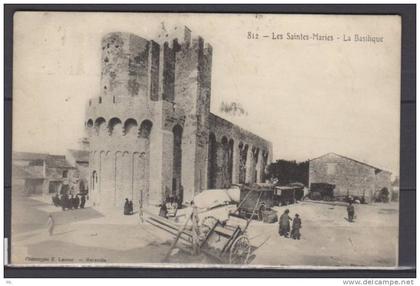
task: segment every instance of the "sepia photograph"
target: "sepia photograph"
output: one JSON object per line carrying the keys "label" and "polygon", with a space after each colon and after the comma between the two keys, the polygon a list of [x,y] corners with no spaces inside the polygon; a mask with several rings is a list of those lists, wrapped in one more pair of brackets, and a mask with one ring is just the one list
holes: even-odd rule
{"label": "sepia photograph", "polygon": [[401,17],[397,15],[265,14],[66,12],[18,12],[14,13],[13,40],[13,89],[12,160],[10,259],[8,265],[19,267],[105,267],[295,269],[397,269],[399,254],[400,123],[401,93]]}

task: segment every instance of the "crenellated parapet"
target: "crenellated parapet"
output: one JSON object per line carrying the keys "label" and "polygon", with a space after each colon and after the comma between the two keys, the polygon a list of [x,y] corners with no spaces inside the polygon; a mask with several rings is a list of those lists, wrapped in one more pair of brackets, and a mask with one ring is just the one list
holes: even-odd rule
{"label": "crenellated parapet", "polygon": [[210,81],[212,48],[209,44],[205,44],[201,37],[191,35],[191,31],[186,27],[175,27],[170,33],[163,31],[155,41],[145,39],[134,34],[118,32],[109,33],[103,37],[101,45],[102,52],[101,63],[101,96],[120,96],[143,97],[153,101],[164,100],[172,102],[177,101],[177,96],[182,101],[181,95],[178,95],[179,87],[192,82],[198,82],[199,86],[208,89],[205,96],[210,98]]}
{"label": "crenellated parapet", "polygon": [[156,72],[150,72],[158,68],[159,54],[159,46],[148,40],[132,34],[119,32],[107,34],[102,40],[102,59],[101,82],[102,94],[105,96],[109,95],[132,96],[141,96],[153,99],[157,99],[157,87],[158,81]]}

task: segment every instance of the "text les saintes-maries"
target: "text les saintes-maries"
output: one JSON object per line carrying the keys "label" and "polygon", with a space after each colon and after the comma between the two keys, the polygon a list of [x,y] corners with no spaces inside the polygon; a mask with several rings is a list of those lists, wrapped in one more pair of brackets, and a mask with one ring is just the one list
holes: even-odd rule
{"label": "text les saintes-maries", "polygon": [[268,39],[275,40],[304,40],[327,41],[331,41],[335,40],[333,35],[317,33],[308,34],[304,33],[293,33],[289,32],[283,33],[272,32],[269,34],[263,34],[256,32],[248,32],[247,35],[247,39],[252,40]]}
{"label": "text les saintes-maries", "polygon": [[271,40],[278,40],[301,41],[329,41],[327,42],[336,41],[350,42],[371,43],[380,43],[384,42],[383,37],[377,36],[358,34],[349,35],[345,34],[341,36],[322,33],[297,33],[287,32],[283,33],[273,32],[265,34],[257,32],[252,32],[248,31],[247,34],[247,40],[260,40],[264,39]]}

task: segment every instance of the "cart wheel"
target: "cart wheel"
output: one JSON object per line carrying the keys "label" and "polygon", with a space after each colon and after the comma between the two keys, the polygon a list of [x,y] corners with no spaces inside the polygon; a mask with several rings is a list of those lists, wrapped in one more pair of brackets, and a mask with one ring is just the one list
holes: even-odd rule
{"label": "cart wheel", "polygon": [[200,237],[206,237],[207,234],[213,227],[218,221],[218,219],[212,216],[206,216],[201,223],[199,231],[200,231]]}
{"label": "cart wheel", "polygon": [[248,237],[244,235],[240,235],[234,242],[230,250],[230,255],[229,260],[230,264],[247,264],[251,252],[251,248]]}

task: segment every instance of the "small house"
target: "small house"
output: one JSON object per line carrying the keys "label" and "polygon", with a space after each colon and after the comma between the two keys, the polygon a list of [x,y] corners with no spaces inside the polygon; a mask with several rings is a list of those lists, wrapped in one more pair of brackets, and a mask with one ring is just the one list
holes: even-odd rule
{"label": "small house", "polygon": [[363,199],[367,202],[378,200],[385,201],[389,201],[390,193],[392,189],[391,182],[391,172],[375,167],[366,163],[355,160],[344,156],[333,153],[329,153],[309,161],[309,188],[313,184],[317,184],[321,183],[335,185],[334,192],[334,197],[342,197],[351,196]]}

